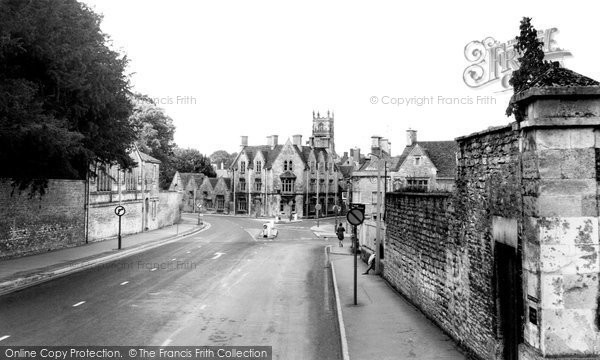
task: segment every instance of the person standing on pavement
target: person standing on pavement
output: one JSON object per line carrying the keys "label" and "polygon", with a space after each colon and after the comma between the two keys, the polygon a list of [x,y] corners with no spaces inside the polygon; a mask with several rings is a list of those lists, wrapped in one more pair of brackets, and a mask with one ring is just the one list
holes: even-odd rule
{"label": "person standing on pavement", "polygon": [[339,246],[342,247],[343,247],[344,234],[345,230],[341,223],[340,223],[336,230],[336,232],[339,242]]}

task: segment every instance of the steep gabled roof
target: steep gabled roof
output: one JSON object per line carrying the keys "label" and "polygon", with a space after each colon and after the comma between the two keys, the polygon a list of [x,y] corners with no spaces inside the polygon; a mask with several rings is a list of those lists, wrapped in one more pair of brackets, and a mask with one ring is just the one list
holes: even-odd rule
{"label": "steep gabled roof", "polygon": [[140,157],[143,162],[155,163],[160,164],[161,162],[161,161],[149,155],[138,150]]}
{"label": "steep gabled roof", "polygon": [[350,178],[354,170],[354,166],[350,165],[339,165],[338,168],[340,172],[344,178]]}
{"label": "steep gabled roof", "polygon": [[427,155],[436,167],[438,171],[437,176],[440,177],[456,177],[456,153],[458,149],[458,144],[454,141],[426,141],[416,143],[423,148]]}

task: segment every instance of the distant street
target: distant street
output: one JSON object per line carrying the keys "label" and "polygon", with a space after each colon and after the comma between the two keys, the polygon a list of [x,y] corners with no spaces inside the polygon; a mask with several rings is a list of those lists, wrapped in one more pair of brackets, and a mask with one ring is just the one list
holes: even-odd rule
{"label": "distant street", "polygon": [[340,347],[330,275],[325,265],[324,240],[316,238],[310,230],[313,221],[279,225],[279,236],[272,240],[255,239],[263,222],[248,218],[204,216],[213,227],[201,233],[155,249],[14,293],[0,297],[0,334],[10,334],[0,345],[262,345],[273,346],[273,359],[340,359]]}

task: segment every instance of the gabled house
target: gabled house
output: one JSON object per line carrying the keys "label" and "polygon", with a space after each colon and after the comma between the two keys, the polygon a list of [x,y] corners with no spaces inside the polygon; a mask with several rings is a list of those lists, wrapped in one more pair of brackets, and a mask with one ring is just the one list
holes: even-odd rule
{"label": "gabled house", "polygon": [[178,170],[175,174],[173,179],[169,188],[170,191],[180,191],[183,193],[182,200],[182,211],[187,212],[198,212],[198,207],[200,196],[198,192],[206,176],[200,173],[180,173]]}
{"label": "gabled house", "polygon": [[[267,136],[267,145],[249,146],[246,137],[242,135],[242,145],[239,153],[230,168],[235,212],[262,216],[282,216],[290,218],[294,215],[301,217],[316,216],[318,210],[320,216],[334,214],[334,206],[339,203],[339,170],[336,164],[336,157],[330,147],[317,147],[313,136],[308,145],[302,146],[302,135],[295,135],[290,142],[289,138],[284,145],[278,144],[278,135]],[[320,203],[320,211],[316,205]],[[321,133],[324,127],[319,127]]]}
{"label": "gabled house", "polygon": [[394,191],[402,190],[423,191],[451,191],[454,187],[454,181],[456,177],[456,154],[458,147],[456,141],[417,141],[417,130],[407,130],[407,144],[400,158],[398,170],[393,172],[392,179]]}

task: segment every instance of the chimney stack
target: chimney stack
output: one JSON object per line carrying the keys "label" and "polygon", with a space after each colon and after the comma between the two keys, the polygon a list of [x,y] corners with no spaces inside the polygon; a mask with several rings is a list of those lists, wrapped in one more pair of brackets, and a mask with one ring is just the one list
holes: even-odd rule
{"label": "chimney stack", "polygon": [[302,146],[302,135],[293,135],[293,145],[300,147]]}
{"label": "chimney stack", "polygon": [[416,144],[417,142],[417,131],[415,130],[410,129],[408,130],[407,131],[407,146],[412,146]]}
{"label": "chimney stack", "polygon": [[241,146],[248,146],[248,136],[241,136]]}
{"label": "chimney stack", "polygon": [[389,155],[391,155],[391,144],[388,139],[384,138],[382,140],[381,138],[380,144],[381,150],[382,150]]}
{"label": "chimney stack", "polygon": [[371,153],[377,155],[379,155],[379,152],[381,148],[381,139],[383,139],[379,136],[377,136],[375,135],[371,137],[372,141],[371,148]]}
{"label": "chimney stack", "polygon": [[272,135],[271,138],[272,139],[271,148],[272,149],[276,146],[278,145],[278,135]]}
{"label": "chimney stack", "polygon": [[360,148],[356,147],[358,148],[351,149],[351,157],[353,158],[354,162],[358,164],[360,161]]}
{"label": "chimney stack", "polygon": [[272,138],[272,136],[268,136],[266,137],[267,141],[267,145],[270,147],[274,146],[273,145]]}

